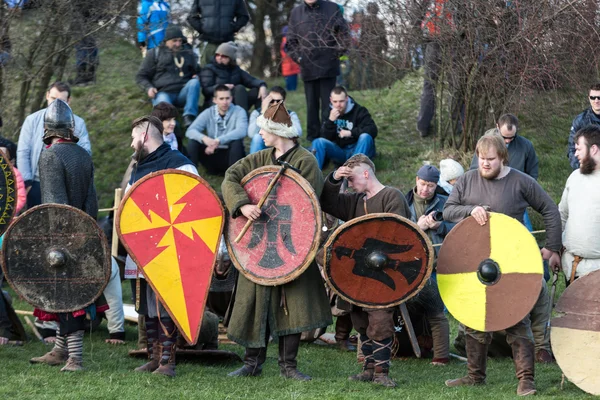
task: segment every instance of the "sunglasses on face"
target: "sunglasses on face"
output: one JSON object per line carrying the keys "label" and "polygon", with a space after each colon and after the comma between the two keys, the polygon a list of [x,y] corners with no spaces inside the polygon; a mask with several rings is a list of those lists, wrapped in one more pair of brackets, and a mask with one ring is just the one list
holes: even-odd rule
{"label": "sunglasses on face", "polygon": [[589,96],[589,99],[592,101],[596,100],[600,100],[600,96]]}
{"label": "sunglasses on face", "polygon": [[276,99],[272,99],[269,104],[274,104],[282,102],[283,100]]}
{"label": "sunglasses on face", "polygon": [[507,141],[511,142],[515,139],[517,135],[515,134],[514,136],[510,137],[501,135],[504,140]]}

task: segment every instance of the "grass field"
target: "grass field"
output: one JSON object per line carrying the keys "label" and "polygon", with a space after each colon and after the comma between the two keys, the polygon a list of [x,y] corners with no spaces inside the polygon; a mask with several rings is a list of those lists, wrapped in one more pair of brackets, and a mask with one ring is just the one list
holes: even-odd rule
{"label": "grass field", "polygon": [[[276,347],[271,346],[263,376],[255,379],[246,378],[234,379],[225,377],[228,371],[238,368],[238,364],[210,365],[182,362],[177,367],[178,377],[174,380],[131,372],[143,361],[127,357],[127,350],[135,347],[135,326],[126,327],[129,340],[127,346],[115,347],[103,343],[107,335],[104,325],[99,332],[86,336],[84,358],[87,371],[80,374],[63,374],[57,368],[28,364],[29,358],[42,354],[50,348],[34,340],[19,348],[0,346],[0,399],[296,399],[479,399],[484,398],[505,399],[515,398],[516,382],[512,360],[490,360],[488,367],[488,385],[484,387],[453,389],[446,388],[443,383],[446,379],[462,376],[466,370],[464,363],[454,360],[447,367],[432,367],[427,360],[394,360],[391,375],[399,384],[395,391],[348,381],[346,377],[360,370],[353,354],[314,345],[302,345],[299,356],[299,368],[315,378],[309,383],[289,382],[278,376]],[[131,154],[129,123],[135,118],[150,111],[151,105],[133,81],[140,59],[138,50],[124,40],[113,40],[109,46],[101,46],[101,62],[97,85],[83,88],[74,88],[72,105],[75,112],[86,120],[92,143],[97,185],[102,207],[111,207],[113,189],[118,186]],[[449,152],[434,152],[432,139],[420,139],[415,130],[421,79],[418,74],[412,74],[384,90],[351,93],[359,103],[368,107],[380,128],[377,144],[378,155],[375,161],[381,181],[406,191],[413,185],[416,170],[425,162],[436,163]],[[533,141],[540,158],[540,182],[557,202],[570,170],[565,154],[571,118],[585,107],[585,98],[578,99],[564,93],[555,93],[524,101],[519,114],[522,127],[520,133]],[[539,366],[535,367],[539,397],[557,399],[589,397],[568,381],[561,390],[561,371],[557,365]],[[305,121],[304,97],[301,90],[288,96],[288,107],[298,113],[301,120]],[[8,117],[14,105],[9,104],[4,115],[6,127],[5,134],[16,139],[14,123]],[[216,190],[220,190],[220,177],[205,176]],[[238,346],[223,346],[240,354],[244,351]],[[471,154],[458,154],[465,166]],[[28,305],[17,301],[17,309],[31,309]],[[534,216],[534,221],[541,229],[539,217]],[[270,84],[283,84],[282,80],[272,80]],[[8,95],[15,95],[14,88],[9,88]]]}

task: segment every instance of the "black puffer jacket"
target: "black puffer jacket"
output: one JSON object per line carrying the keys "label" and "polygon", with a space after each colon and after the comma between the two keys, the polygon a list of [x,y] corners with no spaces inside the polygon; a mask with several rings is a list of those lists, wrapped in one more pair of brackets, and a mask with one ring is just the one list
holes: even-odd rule
{"label": "black puffer jacket", "polygon": [[194,0],[187,22],[200,34],[200,40],[215,44],[219,44],[224,42],[233,41],[235,32],[236,33],[249,22],[249,15],[243,0]]}
{"label": "black puffer jacket", "polygon": [[339,76],[340,68],[339,57],[343,54],[349,43],[349,33],[348,26],[342,15],[340,8],[336,3],[323,0],[318,0],[312,5],[302,4],[295,7],[291,12],[288,25],[287,46],[288,54],[300,65],[303,80],[308,81],[323,78],[329,78]]}
{"label": "black puffer jacket", "polygon": [[204,95],[207,100],[213,96],[215,87],[221,84],[227,84],[242,85],[249,89],[254,88],[258,88],[261,86],[266,86],[265,82],[252,76],[247,72],[241,69],[238,65],[234,64],[223,65],[216,62],[213,57],[213,61],[205,66],[202,70],[200,76],[202,90]]}
{"label": "black puffer jacket", "polygon": [[[163,44],[148,51],[136,76],[136,83],[146,90],[154,86],[158,91],[171,92],[179,92],[192,77],[198,74],[199,66],[197,57],[189,44],[184,44],[182,49],[178,53],[174,53]],[[178,59],[184,58],[184,63],[180,70],[175,63],[174,58],[176,55]],[[180,72],[183,72],[183,76],[180,76]]]}

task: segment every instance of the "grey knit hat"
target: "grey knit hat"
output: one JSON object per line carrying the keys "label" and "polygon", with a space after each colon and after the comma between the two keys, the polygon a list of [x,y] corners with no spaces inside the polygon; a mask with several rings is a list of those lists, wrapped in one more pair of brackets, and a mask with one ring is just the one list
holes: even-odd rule
{"label": "grey knit hat", "polygon": [[232,60],[235,61],[236,57],[237,47],[234,42],[226,42],[221,44],[220,44],[216,51],[216,54],[220,54],[228,57]]}

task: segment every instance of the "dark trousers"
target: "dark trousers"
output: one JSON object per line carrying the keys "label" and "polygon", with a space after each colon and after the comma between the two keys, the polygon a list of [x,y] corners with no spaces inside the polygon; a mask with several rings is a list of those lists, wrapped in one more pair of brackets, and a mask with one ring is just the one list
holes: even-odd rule
{"label": "dark trousers", "polygon": [[432,123],[435,113],[435,89],[438,80],[441,61],[441,54],[439,44],[432,42],[426,45],[424,61],[424,71],[425,73],[423,87],[420,102],[420,107],[417,122],[417,130],[424,136],[431,133]]}
{"label": "dark trousers", "polygon": [[190,139],[187,146],[188,153],[191,160],[195,165],[201,164],[205,168],[206,168],[209,174],[218,175],[224,174],[227,169],[237,161],[245,156],[243,140],[236,140],[229,143],[227,148],[217,149],[213,154],[209,155],[205,154],[206,147],[203,143]]}
{"label": "dark trousers", "polygon": [[40,182],[36,181],[32,181],[31,188],[28,193],[27,196],[27,207],[28,209],[41,204],[41,191]]}
{"label": "dark trousers", "polygon": [[259,88],[253,88],[248,90],[242,85],[236,85],[233,90],[233,103],[243,108],[247,113],[253,105],[257,110],[261,106],[258,94]]}
{"label": "dark trousers", "polygon": [[307,109],[307,139],[311,141],[321,136],[320,133],[321,121],[327,119],[330,113],[329,100],[331,90],[336,86],[336,77],[331,78],[323,78],[304,82],[305,94]]}

